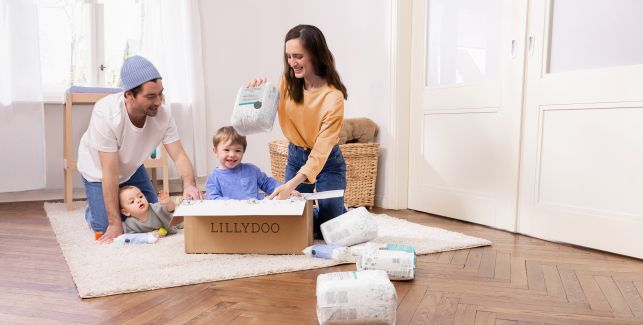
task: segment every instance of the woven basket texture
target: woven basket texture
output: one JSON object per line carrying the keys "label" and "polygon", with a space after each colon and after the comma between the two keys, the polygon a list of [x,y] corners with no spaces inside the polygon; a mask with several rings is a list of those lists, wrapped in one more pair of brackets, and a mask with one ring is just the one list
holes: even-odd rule
{"label": "woven basket texture", "polygon": [[[344,201],[347,206],[352,207],[370,207],[374,206],[379,152],[379,143],[349,143],[340,145],[341,150],[346,162],[346,172],[347,184],[344,196]],[[284,182],[288,151],[288,141],[273,141],[269,143],[272,176],[280,182]]]}

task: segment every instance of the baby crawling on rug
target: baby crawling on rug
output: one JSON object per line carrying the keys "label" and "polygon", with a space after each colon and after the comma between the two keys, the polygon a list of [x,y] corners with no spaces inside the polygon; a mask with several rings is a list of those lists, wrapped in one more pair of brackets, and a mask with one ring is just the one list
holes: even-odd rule
{"label": "baby crawling on rug", "polygon": [[174,201],[170,199],[169,194],[165,192],[160,192],[158,196],[159,202],[150,204],[140,189],[135,186],[125,186],[119,189],[119,199],[121,214],[127,217],[122,224],[124,233],[140,233],[153,232],[160,237],[165,236],[165,232],[159,229],[164,228],[170,234],[176,234],[176,229],[170,225],[175,207]]}

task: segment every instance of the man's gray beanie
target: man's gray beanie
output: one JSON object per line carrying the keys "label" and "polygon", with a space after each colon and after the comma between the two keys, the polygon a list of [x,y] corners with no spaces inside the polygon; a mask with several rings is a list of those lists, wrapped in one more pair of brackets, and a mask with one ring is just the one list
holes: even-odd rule
{"label": "man's gray beanie", "polygon": [[151,62],[142,56],[136,55],[126,59],[123,64],[121,70],[121,87],[123,91],[127,91],[143,84],[148,81],[161,78],[160,74]]}

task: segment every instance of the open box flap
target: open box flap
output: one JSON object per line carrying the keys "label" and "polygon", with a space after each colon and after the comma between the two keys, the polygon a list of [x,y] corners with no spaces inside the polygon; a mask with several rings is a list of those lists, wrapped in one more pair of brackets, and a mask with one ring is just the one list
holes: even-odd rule
{"label": "open box flap", "polygon": [[176,208],[174,212],[174,217],[183,216],[247,216],[270,215],[284,215],[301,216],[304,211],[306,200],[193,200],[188,203],[185,201]]}
{"label": "open box flap", "polygon": [[290,215],[297,216],[302,215],[305,206],[306,200],[318,200],[343,196],[345,190],[333,190],[313,193],[302,193],[302,198],[296,198],[285,200],[185,200],[182,204],[178,205],[174,212],[174,217],[197,216],[246,216],[269,215]]}

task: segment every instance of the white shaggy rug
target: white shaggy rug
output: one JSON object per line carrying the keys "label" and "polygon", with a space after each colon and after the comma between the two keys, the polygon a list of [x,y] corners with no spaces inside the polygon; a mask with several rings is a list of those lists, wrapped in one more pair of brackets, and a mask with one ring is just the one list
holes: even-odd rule
{"label": "white shaggy rug", "polygon": [[[94,240],[94,236],[84,219],[84,202],[74,202],[75,210],[67,211],[63,203],[45,203],[44,207],[78,290],[80,297],[88,298],[207,282],[311,269],[331,266],[339,264],[333,261],[309,257],[304,255],[254,255],[232,254],[185,254],[184,249],[184,241],[182,230],[176,235],[166,237],[154,244],[122,246],[99,244]],[[378,224],[379,236],[375,242],[411,244],[418,255],[444,251],[490,245],[490,241],[437,228],[428,227],[385,215],[375,215]]]}

